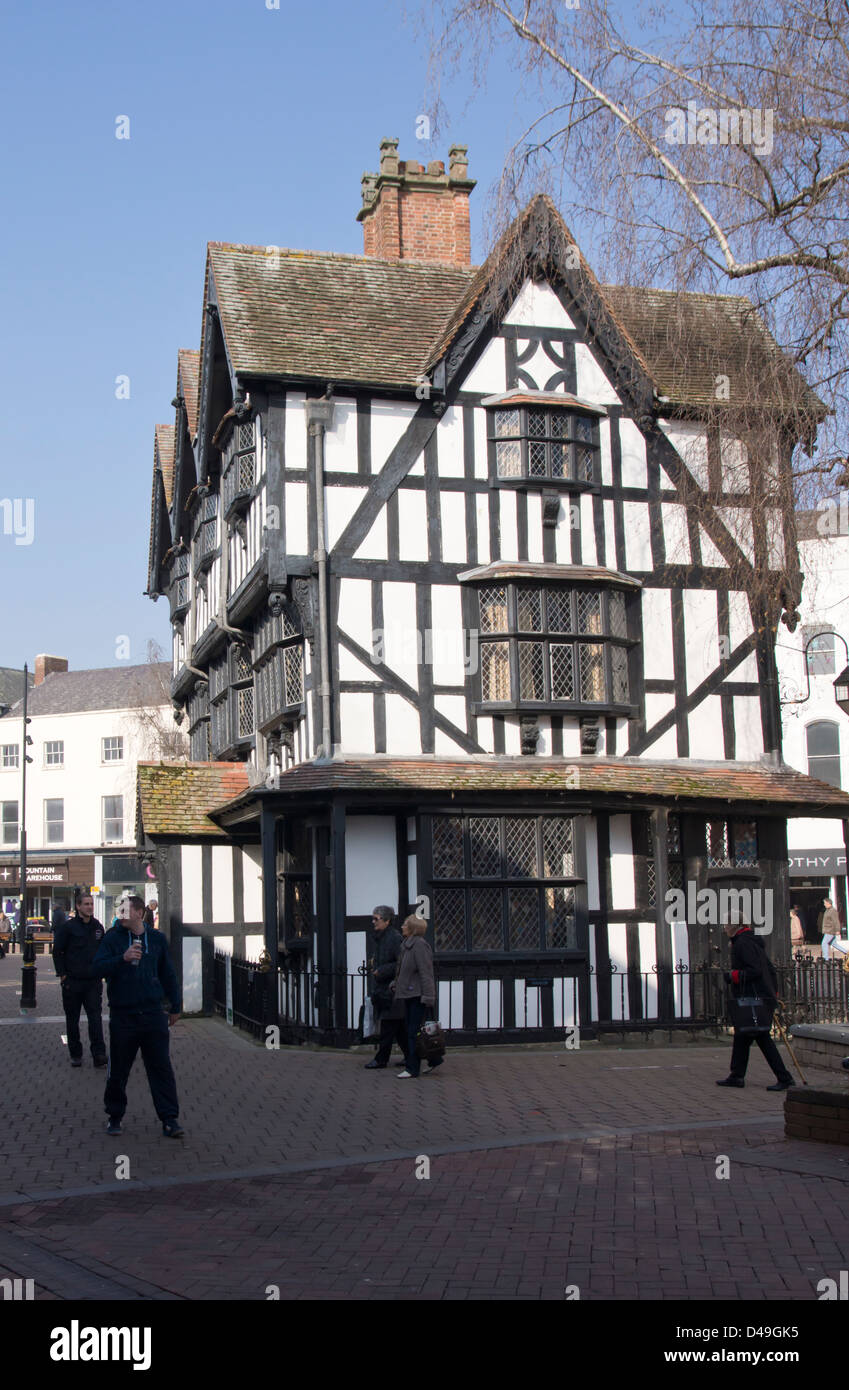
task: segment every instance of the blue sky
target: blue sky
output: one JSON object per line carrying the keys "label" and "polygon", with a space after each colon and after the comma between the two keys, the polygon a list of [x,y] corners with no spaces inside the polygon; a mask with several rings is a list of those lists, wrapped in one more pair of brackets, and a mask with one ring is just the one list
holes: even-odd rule
{"label": "blue sky", "polygon": [[[511,140],[521,128],[510,74],[499,66],[485,96],[471,103],[460,85],[446,91],[451,120],[431,144],[415,140],[416,117],[426,110],[427,47],[396,4],[351,5],[343,1],[268,10],[264,0],[120,0],[41,3],[7,8],[2,23],[5,217],[0,225],[5,446],[0,453],[0,499],[21,499],[20,539],[26,540],[26,499],[33,499],[32,543],[19,545],[0,514],[0,665],[21,665],[43,651],[68,657],[73,668],[115,665],[128,637],[130,662],[144,661],[149,637],[170,649],[167,603],[145,599],[153,425],[171,419],[178,347],[198,347],[206,241],[225,240],[361,253],[360,177],[377,166],[379,138],[398,135],[402,158],[446,158],[451,141],[469,144],[473,194],[473,258],[480,259],[485,201]],[[129,376],[130,399],[116,399],[116,377]],[[130,139],[114,136],[119,116],[129,116]]]}

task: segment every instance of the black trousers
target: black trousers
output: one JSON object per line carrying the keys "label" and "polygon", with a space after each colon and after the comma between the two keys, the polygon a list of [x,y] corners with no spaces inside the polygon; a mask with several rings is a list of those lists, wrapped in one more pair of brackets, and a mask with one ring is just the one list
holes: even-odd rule
{"label": "black trousers", "polygon": [[779,1081],[792,1081],[792,1076],[785,1066],[775,1043],[769,1033],[741,1034],[735,1032],[733,1042],[730,1075],[743,1080],[746,1073],[752,1043],[757,1044],[768,1064]]}
{"label": "black trousers", "polygon": [[137,1052],[141,1052],[155,1110],[161,1121],[169,1122],[177,1119],[179,1111],[176,1083],[170,1060],[168,1018],[159,1008],[146,1011],[112,1010],[110,1018],[110,1054],[104,1098],[106,1112],[112,1118],[121,1120],[127,1109],[126,1086]]}
{"label": "black trousers", "polygon": [[397,1042],[405,1058],[407,1053],[407,1025],[406,1018],[391,1018],[384,1015],[381,1019],[378,1047],[374,1060],[381,1066],[387,1066],[391,1054],[393,1043]]}
{"label": "black trousers", "polygon": [[85,1008],[88,1024],[88,1034],[92,1057],[104,1056],[106,1052],[102,1019],[102,980],[76,980],[67,976],[61,990],[66,1022],[69,1054],[72,1059],[82,1059],[83,1049],[80,1032],[80,1022],[81,1008]]}

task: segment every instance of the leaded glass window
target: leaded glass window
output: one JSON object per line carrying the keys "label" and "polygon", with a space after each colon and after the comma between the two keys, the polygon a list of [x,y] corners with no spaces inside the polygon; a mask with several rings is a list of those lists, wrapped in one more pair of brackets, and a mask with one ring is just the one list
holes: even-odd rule
{"label": "leaded glass window", "polygon": [[432,904],[436,952],[533,952],[576,949],[576,890],[581,881],[575,872],[573,819],[560,815],[441,814],[431,817]]}
{"label": "leaded glass window", "polygon": [[491,417],[496,476],[498,480],[520,479],[529,481],[592,484],[598,480],[598,430],[594,416],[577,413],[559,405],[539,403],[493,410]]}
{"label": "leaded glass window", "polygon": [[630,705],[629,650],[632,644],[627,636],[624,593],[612,590],[557,588],[518,582],[479,589],[479,635],[481,698],[485,704],[531,705],[624,706]]}

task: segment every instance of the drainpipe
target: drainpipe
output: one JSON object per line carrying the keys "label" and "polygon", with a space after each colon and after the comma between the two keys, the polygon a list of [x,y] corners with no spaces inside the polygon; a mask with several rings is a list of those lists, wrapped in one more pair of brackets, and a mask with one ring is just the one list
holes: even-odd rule
{"label": "drainpipe", "polygon": [[329,759],[332,755],[332,741],[330,707],[330,649],[328,583],[328,559],[326,547],[325,505],[324,488],[325,430],[333,424],[334,402],[329,398],[305,400],[305,410],[309,435],[313,437],[316,487],[317,548],[315,554],[318,567],[318,608],[321,675],[320,695],[321,701],[322,738],[321,755]]}

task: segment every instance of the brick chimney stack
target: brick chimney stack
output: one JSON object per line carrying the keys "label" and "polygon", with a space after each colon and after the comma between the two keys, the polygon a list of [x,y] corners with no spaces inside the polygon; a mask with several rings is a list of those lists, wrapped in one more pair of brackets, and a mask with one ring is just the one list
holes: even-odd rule
{"label": "brick chimney stack", "polygon": [[34,685],[39,686],[49,674],[56,672],[67,672],[69,668],[68,659],[45,654],[38,654],[35,659],[35,672]]}
{"label": "brick chimney stack", "polygon": [[449,169],[446,175],[444,161],[431,161],[425,169],[419,162],[398,160],[398,139],[382,139],[380,146],[380,173],[365,173],[362,180],[363,205],[356,218],[363,223],[364,255],[385,259],[409,259],[467,267],[471,261],[469,207],[469,196],[476,183],[468,178],[467,147],[456,145],[449,150]]}

